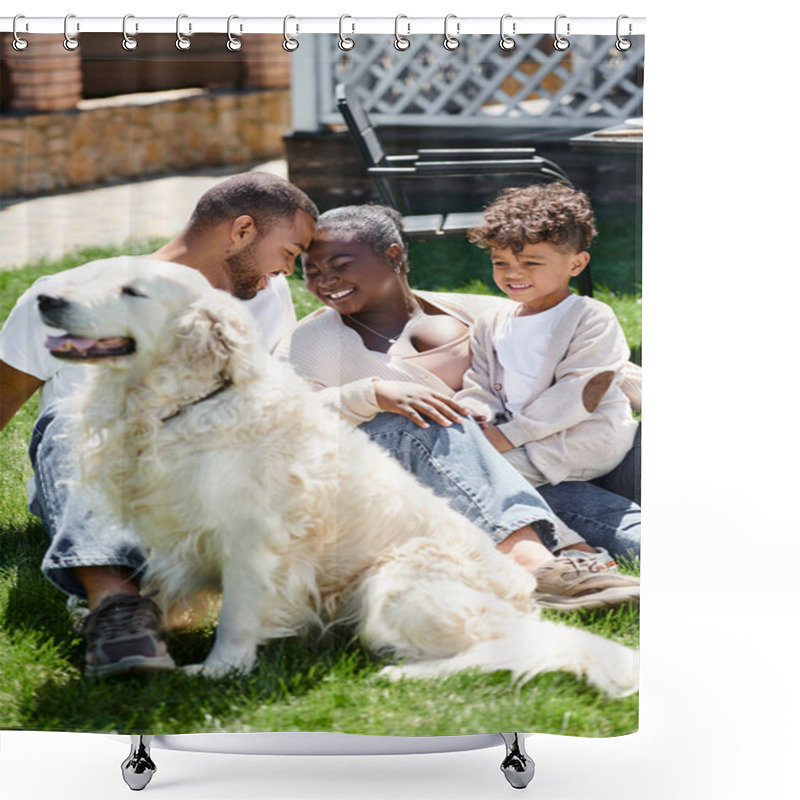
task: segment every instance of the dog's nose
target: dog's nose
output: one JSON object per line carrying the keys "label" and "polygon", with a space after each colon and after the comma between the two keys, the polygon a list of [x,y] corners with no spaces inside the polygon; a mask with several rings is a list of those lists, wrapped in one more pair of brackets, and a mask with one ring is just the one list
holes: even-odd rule
{"label": "dog's nose", "polygon": [[45,294],[41,294],[37,296],[39,310],[42,312],[50,311],[62,308],[68,304],[68,301],[61,298],[50,296]]}

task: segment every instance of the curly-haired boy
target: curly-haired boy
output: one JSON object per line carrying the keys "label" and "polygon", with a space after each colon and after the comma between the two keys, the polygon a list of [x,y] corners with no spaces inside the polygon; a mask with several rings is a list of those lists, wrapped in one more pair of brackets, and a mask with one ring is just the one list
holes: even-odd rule
{"label": "curly-haired boy", "polygon": [[569,280],[582,272],[589,263],[588,247],[596,232],[593,212],[587,195],[564,184],[554,183],[507,190],[485,209],[484,223],[469,232],[470,241],[490,250],[495,283],[516,304],[480,317],[472,332],[472,366],[456,399],[483,417],[486,437],[534,485],[593,480],[617,467],[632,447],[638,424],[631,413],[631,402],[623,389],[630,354],[624,335],[611,307],[595,299],[570,293]]}

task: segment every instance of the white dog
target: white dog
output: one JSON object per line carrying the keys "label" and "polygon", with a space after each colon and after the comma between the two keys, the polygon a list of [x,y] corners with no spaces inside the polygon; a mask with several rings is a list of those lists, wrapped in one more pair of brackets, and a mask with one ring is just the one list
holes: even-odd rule
{"label": "white dog", "polygon": [[532,602],[535,578],[495,549],[489,538],[420,483],[362,433],[344,424],[289,367],[258,351],[247,310],[231,296],[212,288],[198,272],[181,266],[143,261],[124,275],[108,273],[86,286],[69,287],[40,305],[45,323],[69,332],[47,344],[55,356],[97,362],[75,404],[84,458],[82,484],[101,488],[114,513],[138,532],[149,558],[147,581],[165,607],[210,589],[223,595],[214,645],[204,664],[189,668],[213,676],[253,668],[258,644],[334,621],[352,622],[368,648],[404,661],[392,674],[440,675],[466,668],[509,669],[523,678],[552,669],[582,674],[612,697],[637,690],[637,652],[573,627],[539,620]]}

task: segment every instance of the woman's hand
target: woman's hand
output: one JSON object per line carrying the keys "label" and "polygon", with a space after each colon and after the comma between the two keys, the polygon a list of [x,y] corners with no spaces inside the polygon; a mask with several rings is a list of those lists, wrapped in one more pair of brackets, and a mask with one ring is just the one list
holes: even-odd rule
{"label": "woman's hand", "polygon": [[514,446],[500,430],[496,426],[483,422],[480,426],[489,442],[498,452],[503,453],[514,449]]}
{"label": "woman's hand", "polygon": [[454,423],[460,423],[472,414],[469,410],[446,395],[432,390],[424,386],[410,382],[398,381],[377,380],[373,383],[377,403],[382,410],[405,416],[421,427],[426,428],[430,426],[423,417],[427,417],[439,425],[448,426]]}

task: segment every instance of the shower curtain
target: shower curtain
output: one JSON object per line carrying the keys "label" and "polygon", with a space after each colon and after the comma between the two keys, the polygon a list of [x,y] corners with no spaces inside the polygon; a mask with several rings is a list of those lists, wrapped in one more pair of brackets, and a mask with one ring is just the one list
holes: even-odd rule
{"label": "shower curtain", "polygon": [[[490,254],[469,241],[466,234],[487,204],[508,188],[561,180],[588,195],[598,230],[588,267],[571,289],[612,309],[628,344],[634,384],[641,361],[641,192],[643,37],[605,35],[537,34],[461,34],[454,19],[443,35],[414,34],[398,18],[395,35],[355,33],[343,19],[340,34],[302,34],[288,22],[285,35],[245,34],[229,20],[229,34],[189,32],[138,35],[131,18],[121,48],[119,33],[59,35],[29,35],[27,48],[16,49],[12,34],[2,34],[2,249],[0,307],[3,324],[33,281],[101,258],[150,254],[181,232],[202,193],[234,174],[252,170],[278,173],[306,193],[320,210],[372,202],[395,207],[406,220],[412,290],[464,298],[502,295],[493,281]],[[41,519],[29,511],[31,472],[28,449],[43,399],[37,398],[42,354],[26,354],[7,324],[1,354],[15,376],[31,376],[29,398],[3,429],[0,523],[0,677],[0,729],[181,733],[281,731],[319,731],[398,736],[456,735],[511,730],[597,737],[631,734],[638,726],[638,693],[612,699],[576,675],[551,670],[521,681],[502,668],[489,672],[467,669],[450,676],[394,682],[380,674],[386,660],[353,637],[352,626],[310,631],[262,646],[254,671],[216,681],[175,671],[88,680],[84,674],[86,604],[49,580],[40,569],[50,539]],[[541,611],[542,617],[638,649],[639,605],[625,603],[597,610]],[[176,628],[167,634],[168,650],[179,666],[203,660],[213,644],[214,618],[197,628]],[[300,263],[287,283],[298,320],[316,311],[322,304],[306,289]],[[638,527],[638,505],[632,503],[613,525]],[[639,576],[639,558],[616,558],[620,574]],[[628,496],[638,501],[638,472],[627,474]],[[562,520],[574,528],[581,509],[567,507]],[[635,401],[629,415],[640,426],[641,406]]]}

